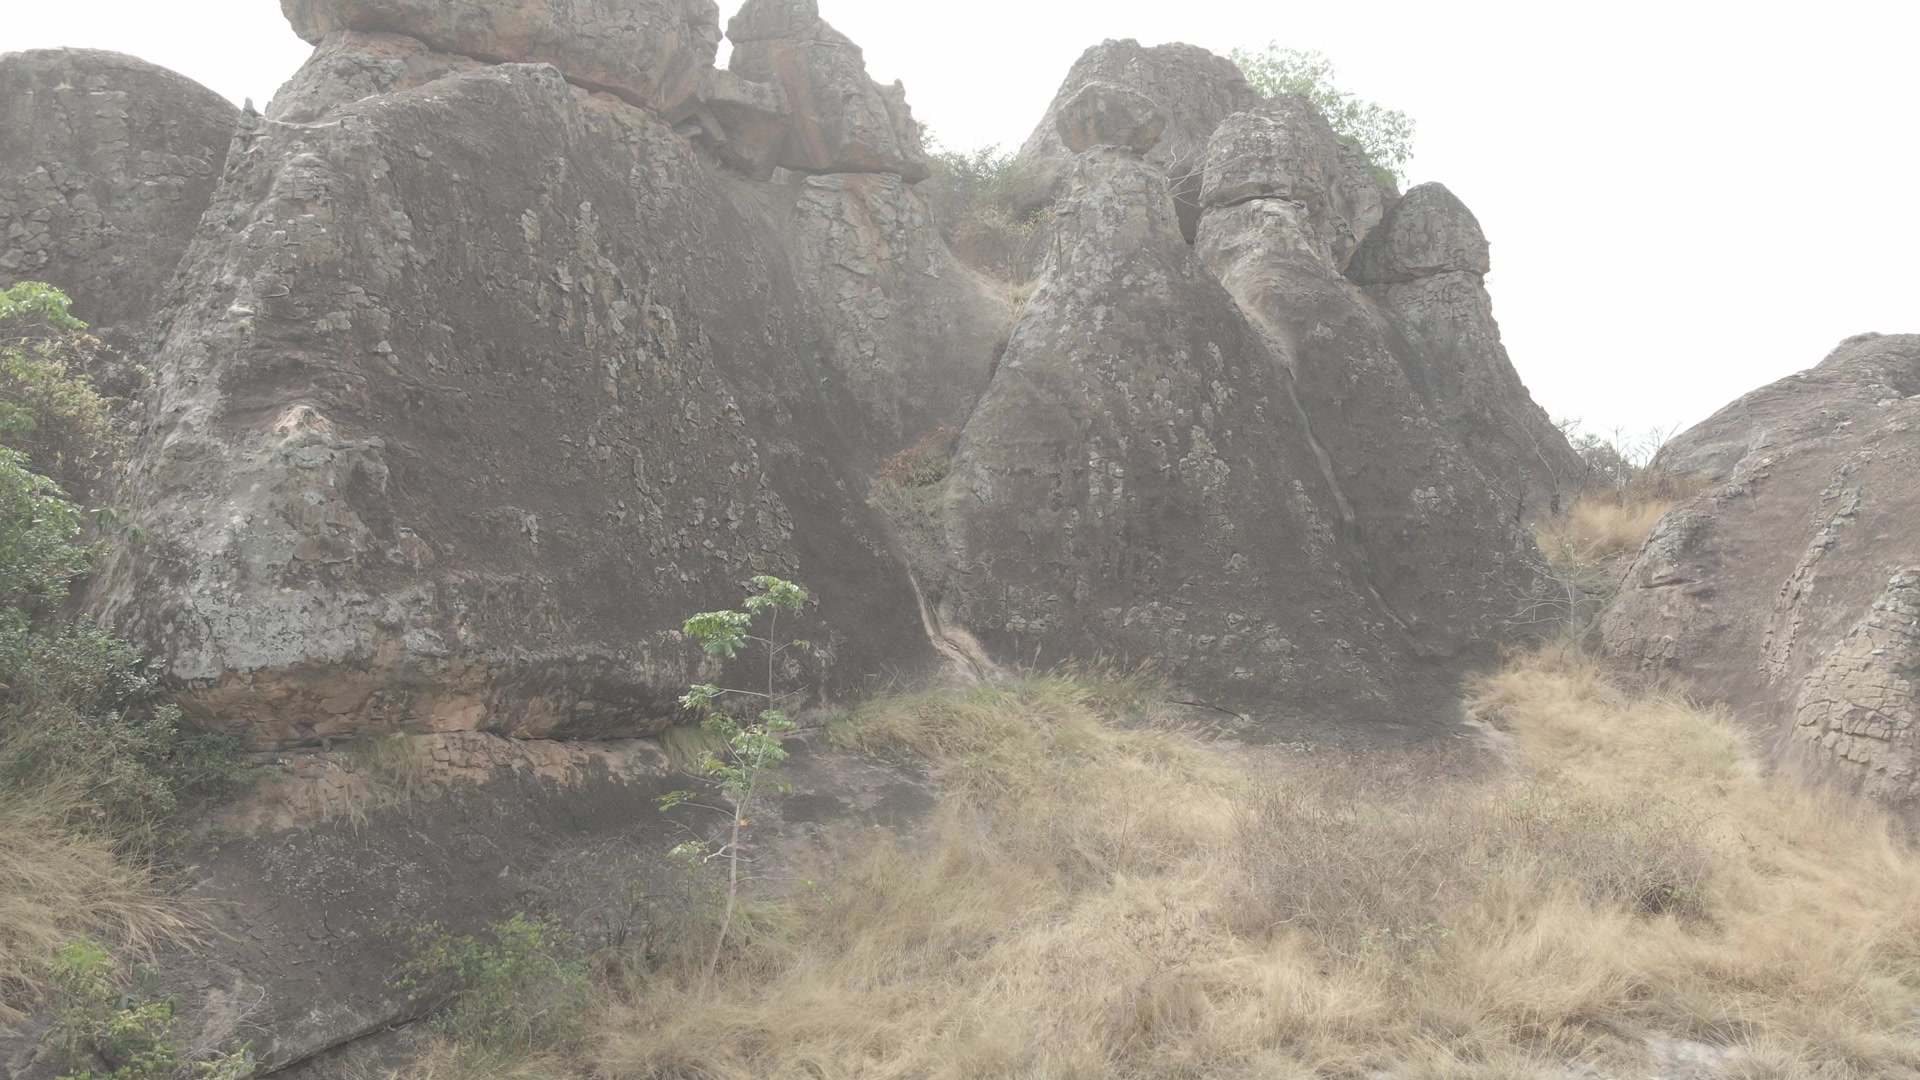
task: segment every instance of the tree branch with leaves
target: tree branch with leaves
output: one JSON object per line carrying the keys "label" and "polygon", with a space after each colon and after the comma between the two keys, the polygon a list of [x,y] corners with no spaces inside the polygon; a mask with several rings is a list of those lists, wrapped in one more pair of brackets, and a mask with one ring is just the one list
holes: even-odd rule
{"label": "tree branch with leaves", "polygon": [[[699,864],[721,859],[727,866],[728,884],[724,911],[705,977],[711,983],[735,919],[742,882],[743,838],[758,798],[770,790],[787,791],[791,787],[770,777],[788,758],[781,739],[796,727],[780,707],[782,698],[778,685],[778,659],[791,650],[811,650],[811,643],[803,640],[778,641],[781,613],[802,611],[809,595],[793,583],[766,574],[752,579],[753,593],[744,598],[743,609],[700,613],[687,619],[682,629],[711,657],[736,660],[742,651],[758,647],[765,655],[765,689],[724,688],[711,683],[694,685],[680,699],[680,705],[702,717],[702,727],[716,738],[720,748],[710,752],[691,770],[718,798],[721,805],[699,802],[695,791],[676,791],[660,798],[663,812],[685,804],[728,816],[727,841],[716,849],[702,840],[676,846],[673,855]],[[750,721],[722,707],[735,697],[759,705]],[[768,627],[764,636],[754,633],[755,625],[764,618]]]}

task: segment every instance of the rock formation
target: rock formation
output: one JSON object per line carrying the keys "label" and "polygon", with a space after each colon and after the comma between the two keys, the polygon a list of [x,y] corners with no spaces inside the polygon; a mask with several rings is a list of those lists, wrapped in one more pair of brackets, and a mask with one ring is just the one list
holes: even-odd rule
{"label": "rock formation", "polygon": [[1518,517],[1535,522],[1561,509],[1560,500],[1576,491],[1585,468],[1545,411],[1533,402],[1501,342],[1484,279],[1490,268],[1489,246],[1472,212],[1441,184],[1417,185],[1393,205],[1347,269],[1387,315],[1401,343],[1402,368],[1436,420],[1451,432]]}
{"label": "rock formation", "polygon": [[0,55],[0,288],[24,280],[46,280],[76,298],[76,313],[112,344],[125,349],[157,307],[217,183],[239,110],[211,91],[178,75],[126,55],[89,50],[50,50]]}
{"label": "rock formation", "polygon": [[1668,444],[1650,466],[1669,475],[1696,477],[1710,486],[1668,514],[1649,539],[1601,626],[1609,650],[1650,666],[1684,673],[1705,693],[1734,706],[1742,719],[1771,737],[1778,757],[1809,772],[1909,809],[1920,807],[1920,710],[1914,682],[1920,663],[1920,493],[1920,335],[1867,335],[1847,340],[1819,366],[1750,393]]}
{"label": "rock formation", "polygon": [[[86,602],[155,656],[192,723],[280,756],[293,789],[235,824],[260,834],[222,850],[212,892],[232,902],[252,941],[192,976],[204,1005],[256,994],[278,1037],[259,1049],[275,1067],[413,1014],[371,974],[389,959],[369,920],[437,917],[435,889],[474,897],[453,916],[468,927],[510,901],[523,861],[592,858],[613,817],[638,822],[659,763],[634,742],[683,719],[675,697],[693,679],[725,677],[677,631],[686,615],[732,602],[755,573],[797,577],[819,597],[801,631],[817,648],[789,673],[816,705],[948,665],[979,678],[1012,663],[1151,659],[1195,697],[1261,723],[1443,728],[1460,657],[1490,648],[1531,564],[1521,520],[1536,504],[1520,448],[1570,456],[1513,375],[1486,307],[1487,246],[1469,212],[1438,187],[1399,196],[1301,100],[1259,101],[1230,62],[1192,47],[1110,42],[1083,56],[1020,157],[1041,271],[1028,299],[951,257],[916,186],[928,167],[902,88],[874,84],[858,47],[822,20],[814,0],[750,0],[730,24],[731,69],[713,68],[719,21],[711,0],[592,0],[559,6],[500,0],[284,0],[286,14],[317,49],[262,115],[237,115],[136,62],[58,53],[0,60],[9,139],[40,162],[0,194],[34,253],[115,251],[126,275],[47,274],[116,319],[142,320],[162,294],[146,428],[119,499],[145,531],[94,575]],[[460,778],[511,776],[559,824],[460,869],[433,860],[474,840],[452,811],[381,833],[383,879],[352,888],[323,873],[339,859],[323,832],[281,842],[275,830],[366,794],[331,755],[337,743],[397,734]],[[41,85],[82,85],[106,131],[69,136]],[[125,219],[58,209],[124,188]],[[118,179],[201,176],[164,200]],[[478,784],[485,814],[510,796]],[[902,453],[925,467],[896,484]],[[315,919],[335,934],[299,944]],[[640,852],[659,836],[621,834]]]}
{"label": "rock formation", "polygon": [[861,49],[819,17],[816,0],[750,0],[729,23],[728,36],[734,46],[729,69],[744,80],[781,86],[791,106],[793,116],[777,152],[777,165],[803,172],[878,172],[899,174],[911,184],[929,176],[919,126],[913,121],[902,84],[883,88],[868,77]]}
{"label": "rock formation", "polygon": [[1166,173],[1176,200],[1183,234],[1191,241],[1197,219],[1202,157],[1216,128],[1227,116],[1256,104],[1260,100],[1232,61],[1195,46],[1178,44],[1144,47],[1134,40],[1109,40],[1086,51],[1074,65],[1039,124],[1019,150],[1014,167],[1019,186],[1014,209],[1022,215],[1051,205],[1072,173],[1078,151],[1067,143],[1060,116],[1090,84],[1101,84],[1128,89],[1157,105],[1167,118],[1165,131],[1147,158]]}

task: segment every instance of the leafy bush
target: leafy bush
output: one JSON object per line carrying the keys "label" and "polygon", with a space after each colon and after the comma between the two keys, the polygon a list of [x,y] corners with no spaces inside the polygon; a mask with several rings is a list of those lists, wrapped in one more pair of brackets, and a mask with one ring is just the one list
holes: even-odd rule
{"label": "leafy bush", "polygon": [[[197,1059],[185,1052],[174,1034],[175,1012],[171,1000],[151,998],[139,988],[127,985],[114,968],[109,950],[93,939],[79,937],[60,948],[52,972],[66,1006],[48,1036],[48,1041],[69,1071],[60,1080],[231,1080],[244,1080],[255,1073],[249,1045],[211,1051]],[[136,971],[136,981],[151,981],[152,971]]]}
{"label": "leafy bush", "polygon": [[1404,112],[1366,101],[1336,85],[1333,63],[1320,52],[1284,48],[1273,42],[1262,52],[1235,49],[1231,55],[1254,90],[1268,97],[1292,94],[1307,98],[1327,119],[1336,133],[1344,140],[1362,150],[1374,166],[1395,182],[1404,181],[1404,169],[1412,156],[1416,123]]}
{"label": "leafy bush", "polygon": [[437,922],[417,929],[412,936],[410,957],[395,977],[396,989],[444,995],[445,1003],[431,1022],[437,1031],[458,1043],[487,1052],[509,1056],[571,1046],[580,1037],[589,996],[589,966],[573,938],[556,922],[523,914],[490,925],[483,936],[451,935]]}
{"label": "leafy bush", "polygon": [[87,325],[71,315],[69,298],[50,286],[35,282],[23,282],[0,292],[0,442],[22,451],[40,471],[78,489],[102,476],[126,444],[116,425],[111,402],[100,393],[87,373],[100,362],[104,346],[87,332]]}
{"label": "leafy bush", "polygon": [[1021,276],[1022,253],[1040,218],[1037,213],[1019,213],[1015,208],[1019,187],[1013,156],[988,146],[970,151],[938,150],[928,154],[932,176],[922,187],[928,194],[933,217],[951,249],[966,263],[1009,282]]}

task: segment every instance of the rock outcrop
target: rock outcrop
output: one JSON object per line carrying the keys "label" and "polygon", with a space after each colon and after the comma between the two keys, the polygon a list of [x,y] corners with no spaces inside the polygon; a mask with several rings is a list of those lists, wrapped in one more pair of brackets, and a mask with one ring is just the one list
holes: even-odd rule
{"label": "rock outcrop", "polygon": [[1000,655],[1109,655],[1124,659],[1163,658],[1221,702],[1242,705],[1277,694],[1302,715],[1337,706],[1385,718],[1399,703],[1390,691],[1403,648],[1396,630],[1368,608],[1341,541],[1338,514],[1290,408],[1283,370],[1222,288],[1198,263],[1180,235],[1169,185],[1162,171],[1118,147],[1095,147],[1080,156],[1056,214],[1050,256],[992,383],[962,436],[942,498],[949,572],[933,596],[944,622],[964,625]]}
{"label": "rock outcrop", "polygon": [[728,39],[734,44],[729,69],[745,80],[782,87],[793,115],[776,155],[777,165],[797,171],[816,173],[875,172],[898,174],[913,184],[929,177],[921,130],[912,117],[903,85],[881,86],[868,77],[862,50],[819,16],[817,0],[749,0],[728,25]]}
{"label": "rock outcrop", "polygon": [[632,103],[676,119],[695,98],[716,58],[720,40],[716,0],[572,0],[567,4],[499,2],[448,3],[443,0],[282,0],[282,9],[300,37],[319,46],[341,32],[405,35],[436,52],[491,62],[552,63],[571,83],[614,94]]}
{"label": "rock outcrop", "polygon": [[1363,581],[1376,605],[1421,651],[1450,656],[1497,640],[1531,576],[1531,541],[1448,427],[1435,416],[1407,373],[1409,356],[1364,293],[1339,272],[1377,223],[1386,197],[1368,169],[1351,167],[1326,121],[1301,99],[1283,99],[1227,119],[1207,154],[1198,255],[1258,326],[1286,371],[1290,410],[1315,443],[1329,486],[1337,493],[1342,535],[1364,570]]}
{"label": "rock outcrop", "polygon": [[24,280],[45,280],[76,298],[76,313],[112,344],[125,350],[157,307],[216,186],[240,110],[215,93],[179,75],[126,55],[90,50],[46,50],[0,55],[0,287]]}
{"label": "rock outcrop", "polygon": [[1623,592],[1602,620],[1602,633],[1610,651],[1646,665],[1685,674],[1705,694],[1733,705],[1744,720],[1770,736],[1780,759],[1907,809],[1920,809],[1920,703],[1914,690],[1920,655],[1920,489],[1920,335],[1868,335],[1847,340],[1819,366],[1750,393],[1664,447],[1651,467],[1670,475],[1696,477],[1710,486],[1665,516],[1627,575]]}
{"label": "rock outcrop", "polygon": [[[285,0],[316,52],[261,115],[186,103],[194,124],[152,127],[134,103],[155,73],[67,54],[0,62],[37,74],[9,94],[5,139],[36,148],[65,200],[96,191],[89,169],[145,177],[86,141],[140,136],[114,153],[163,164],[192,127],[206,184],[151,206],[129,191],[129,222],[160,222],[126,279],[72,278],[79,306],[167,302],[145,362],[156,375],[138,451],[117,498],[143,529],[91,579],[86,602],[154,656],[193,723],[283,759],[291,788],[235,825],[258,831],[208,862],[245,940],[195,976],[202,1005],[255,999],[280,1036],[263,1050],[276,1067],[417,1013],[379,980],[391,957],[369,921],[428,920],[457,891],[466,928],[505,912],[527,861],[590,860],[619,824],[623,852],[650,851],[656,756],[635,742],[683,718],[675,698],[690,680],[727,677],[678,633],[687,614],[731,603],[759,572],[801,579],[818,597],[798,631],[817,647],[787,672],[818,703],[949,665],[983,678],[1014,662],[1150,660],[1195,698],[1270,725],[1444,726],[1461,657],[1491,644],[1530,556],[1499,447],[1532,438],[1500,426],[1524,400],[1485,308],[1486,245],[1469,213],[1436,188],[1400,197],[1302,101],[1259,102],[1229,61],[1190,47],[1108,43],[1085,55],[1023,153],[1042,271],[1025,301],[951,257],[915,184],[927,165],[902,89],[874,84],[858,47],[822,20],[814,0],[749,0],[731,24],[731,70],[712,68],[718,17],[710,0],[591,0],[568,7],[503,0]],[[325,830],[285,834],[300,818],[381,800],[329,747],[381,735],[427,748],[445,785],[498,822],[515,799],[539,809],[529,842],[466,858],[476,827],[437,810],[420,829],[376,825],[380,879],[352,887],[327,875],[344,862]],[[84,70],[89,103],[126,110],[119,127],[67,147],[37,73]],[[24,218],[36,252],[97,250],[99,221],[41,201]],[[1867,620],[1854,652],[1872,658],[1891,628]]]}
{"label": "rock outcrop", "polygon": [[1578,489],[1586,469],[1548,414],[1533,401],[1502,344],[1484,279],[1490,268],[1489,245],[1473,213],[1442,185],[1429,183],[1415,187],[1393,205],[1354,256],[1348,271],[1384,311],[1405,346],[1398,350],[1406,373],[1434,417],[1454,435],[1518,517],[1534,522],[1555,513]]}
{"label": "rock outcrop", "polygon": [[1182,233],[1191,241],[1198,218],[1202,159],[1215,129],[1227,117],[1260,101],[1234,62],[1192,45],[1178,44],[1145,47],[1130,39],[1107,41],[1086,51],[1073,66],[1045,115],[1018,152],[1013,167],[1019,188],[1014,199],[1016,213],[1027,214],[1052,204],[1072,174],[1079,151],[1067,144],[1061,117],[1086,87],[1095,84],[1125,88],[1153,103],[1167,119],[1162,137],[1146,157],[1166,174],[1176,200]]}

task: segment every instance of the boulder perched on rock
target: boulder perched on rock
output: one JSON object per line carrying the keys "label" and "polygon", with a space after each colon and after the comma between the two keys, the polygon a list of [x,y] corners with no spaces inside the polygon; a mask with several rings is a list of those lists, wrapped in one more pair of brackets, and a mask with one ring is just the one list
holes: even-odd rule
{"label": "boulder perched on rock", "polygon": [[553,63],[570,82],[618,95],[632,103],[675,118],[698,93],[706,71],[713,67],[721,38],[716,0],[573,0],[565,4],[500,0],[448,3],[443,0],[281,0],[284,13],[302,38],[319,46],[332,34],[347,31],[404,35],[419,40],[433,50],[490,62]]}
{"label": "boulder perched on rock", "polygon": [[486,61],[451,53],[437,52],[420,40],[400,34],[338,31],[323,38],[310,58],[276,94],[266,109],[266,117],[295,124],[319,121],[334,109],[376,96],[422,86],[447,75],[489,66]]}
{"label": "boulder perched on rock", "polygon": [[1538,522],[1561,509],[1585,481],[1586,467],[1544,409],[1534,402],[1503,346],[1484,279],[1490,268],[1490,246],[1472,212],[1442,184],[1420,184],[1394,203],[1354,255],[1347,271],[1387,315],[1405,347],[1399,350],[1403,368],[1437,420],[1451,431],[1518,517]]}
{"label": "boulder perched on rock", "polygon": [[1431,410],[1408,372],[1406,351],[1367,296],[1340,273],[1356,242],[1374,226],[1382,198],[1369,170],[1348,171],[1326,120],[1299,99],[1284,99],[1225,121],[1208,152],[1197,253],[1262,332],[1285,370],[1296,421],[1316,441],[1330,488],[1338,492],[1343,534],[1363,571],[1362,584],[1420,650],[1448,655],[1489,647],[1500,636],[1532,576],[1531,540],[1455,435]]}
{"label": "boulder perched on rock", "polygon": [[1128,89],[1153,103],[1167,119],[1163,136],[1146,156],[1167,175],[1178,205],[1183,232],[1190,240],[1197,217],[1201,161],[1214,130],[1227,117],[1260,101],[1233,61],[1192,45],[1176,44],[1146,47],[1131,39],[1107,41],[1086,51],[1073,66],[1043,118],[1017,154],[1013,167],[1018,186],[1014,199],[1016,213],[1029,213],[1053,202],[1072,171],[1078,151],[1067,143],[1061,115],[1087,85],[1098,83]]}
{"label": "boulder perched on rock", "polygon": [[1920,335],[1867,335],[1848,340],[1817,367],[1748,394],[1664,447],[1651,468],[1710,485],[1665,516],[1627,575],[1622,593],[1602,620],[1602,634],[1610,651],[1649,666],[1685,674],[1704,693],[1730,704],[1752,726],[1770,735],[1778,756],[1815,776],[1838,781],[1912,811],[1920,808],[1920,704],[1914,679],[1920,663],[1920,476]]}
{"label": "boulder perched on rock", "polygon": [[1159,143],[1167,127],[1167,117],[1157,104],[1140,93],[1112,83],[1092,82],[1081,87],[1058,112],[1058,123],[1061,137],[1072,152],[1080,153],[1098,146],[1114,146],[1140,154],[1150,153]]}
{"label": "boulder perched on rock", "polygon": [[862,49],[819,17],[816,0],[749,0],[729,23],[728,36],[734,45],[729,68],[745,80],[781,86],[793,112],[776,163],[791,170],[816,173],[865,172],[895,173],[914,184],[930,176],[919,125],[913,120],[901,83],[885,88],[868,77]]}
{"label": "boulder perched on rock", "polygon": [[170,71],[118,53],[65,49],[0,55],[0,287],[22,280],[44,280],[76,297],[76,312],[112,343],[122,347],[156,309],[220,177],[239,110],[216,93]]}

